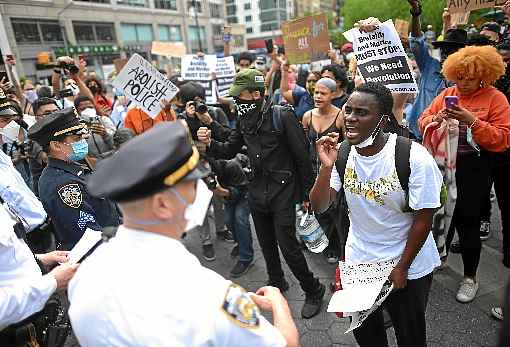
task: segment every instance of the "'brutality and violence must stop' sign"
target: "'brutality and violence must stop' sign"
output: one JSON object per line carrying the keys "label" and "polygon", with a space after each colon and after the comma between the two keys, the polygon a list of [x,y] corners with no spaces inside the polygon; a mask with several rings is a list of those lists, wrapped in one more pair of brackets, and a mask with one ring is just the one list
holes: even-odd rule
{"label": "'brutality and violence must stop' sign", "polygon": [[172,83],[150,63],[138,54],[134,54],[125,65],[113,82],[113,86],[118,89],[123,91],[126,96],[133,102],[144,110],[150,117],[155,118],[161,110],[160,100],[165,100],[169,101],[178,93],[178,88]]}

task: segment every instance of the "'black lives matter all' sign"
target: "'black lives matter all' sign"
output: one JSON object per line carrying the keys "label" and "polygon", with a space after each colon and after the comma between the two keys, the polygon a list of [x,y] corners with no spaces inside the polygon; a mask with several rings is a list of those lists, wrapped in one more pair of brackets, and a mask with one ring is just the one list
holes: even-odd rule
{"label": "'black lives matter all' sign", "polygon": [[138,54],[134,54],[122,69],[113,82],[113,86],[118,89],[123,91],[128,98],[153,118],[157,117],[161,109],[161,100],[169,101],[178,93],[178,88],[172,83],[150,63]]}
{"label": "'black lives matter all' sign", "polygon": [[399,93],[416,93],[418,90],[415,80],[408,63],[406,54],[404,50],[398,34],[391,20],[388,20],[380,25],[375,31],[369,33],[361,31],[357,28],[352,29],[343,34],[347,39],[353,43],[354,52],[360,74],[366,82],[378,82],[383,84],[389,88],[392,92]]}

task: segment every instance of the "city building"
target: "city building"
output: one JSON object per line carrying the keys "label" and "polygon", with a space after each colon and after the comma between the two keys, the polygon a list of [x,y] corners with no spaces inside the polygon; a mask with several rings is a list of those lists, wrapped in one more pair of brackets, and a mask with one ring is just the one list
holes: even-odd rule
{"label": "city building", "polygon": [[321,13],[330,13],[336,15],[340,4],[340,0],[295,0],[295,15],[297,18],[312,14]]}
{"label": "city building", "polygon": [[[82,56],[93,69],[100,73],[112,67],[113,60],[120,57],[126,57],[135,52],[151,60],[163,61],[167,59],[150,55],[152,41],[184,42],[189,53],[198,51],[199,47],[207,53],[221,52],[223,48],[222,35],[224,23],[224,0],[57,0],[8,0],[0,3],[0,30],[6,34],[10,49],[17,59],[17,74],[35,80],[44,79],[51,75],[51,69],[43,69],[37,62],[37,56],[42,52],[50,52],[55,56],[65,55]],[[1,49],[6,52],[6,46],[0,44]]]}

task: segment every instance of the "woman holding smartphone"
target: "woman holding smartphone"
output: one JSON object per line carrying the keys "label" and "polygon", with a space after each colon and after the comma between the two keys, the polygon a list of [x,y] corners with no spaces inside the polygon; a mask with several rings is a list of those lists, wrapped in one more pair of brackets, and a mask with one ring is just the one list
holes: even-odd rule
{"label": "woman holding smartphone", "polygon": [[464,304],[474,299],[479,287],[476,277],[481,251],[480,230],[481,212],[485,196],[490,187],[489,178],[491,174],[492,165],[490,152],[502,152],[510,147],[510,107],[506,98],[502,93],[492,86],[496,80],[505,73],[505,64],[495,48],[490,46],[466,47],[451,55],[444,62],[442,72],[446,79],[456,84],[446,89],[434,99],[430,106],[424,111],[419,120],[419,126],[422,133],[427,125],[432,122],[441,122],[448,117],[459,120],[459,136],[456,173],[457,199],[446,248],[450,245],[454,229],[458,232],[464,268],[464,278],[460,284],[456,299]]}

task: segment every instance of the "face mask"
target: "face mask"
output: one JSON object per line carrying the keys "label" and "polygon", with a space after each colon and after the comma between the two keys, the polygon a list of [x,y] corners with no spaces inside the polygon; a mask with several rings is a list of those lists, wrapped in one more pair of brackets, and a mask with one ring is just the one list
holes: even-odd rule
{"label": "face mask", "polygon": [[31,103],[34,103],[38,98],[37,94],[35,90],[27,90],[29,91],[25,91],[24,95],[27,100]]}
{"label": "face mask", "polygon": [[380,125],[382,121],[385,116],[382,116],[379,121],[375,128],[371,134],[367,139],[356,145],[354,146],[357,148],[365,148],[369,146],[373,145],[373,144],[378,133],[380,129],[379,130],[379,125]]}
{"label": "face mask", "polygon": [[97,117],[97,113],[95,109],[90,107],[83,110],[80,115],[82,119],[86,122],[91,122],[91,121],[96,119]]}
{"label": "face mask", "polygon": [[29,128],[36,123],[36,119],[35,116],[28,115],[24,115],[23,118],[23,119],[28,126],[28,128]]}
{"label": "face mask", "polygon": [[346,54],[346,56],[345,56],[347,60],[347,61],[351,61],[354,56],[354,52],[349,52],[351,53]]}
{"label": "face mask", "polygon": [[315,89],[316,85],[316,82],[307,82],[306,84],[306,88],[309,94],[313,96],[314,94]]}
{"label": "face mask", "polygon": [[2,139],[4,143],[10,143],[15,142],[18,138],[20,127],[18,123],[13,120],[11,120],[4,128],[0,129],[0,134],[2,134]]}
{"label": "face mask", "polygon": [[77,161],[82,160],[85,158],[88,153],[88,144],[86,140],[85,139],[81,139],[81,140],[71,143],[71,145],[73,153],[69,155],[69,160],[73,161]]}
{"label": "face mask", "polygon": [[73,83],[70,83],[66,88],[67,90],[71,90],[73,95],[74,96],[78,95],[79,91],[79,89],[77,85]]}
{"label": "face mask", "polygon": [[89,88],[91,92],[95,94],[95,93],[99,92],[99,87],[95,85],[92,85],[87,88]]}
{"label": "face mask", "polygon": [[239,118],[247,118],[252,115],[259,113],[262,103],[262,99],[258,100],[242,100],[238,98],[235,98],[234,100],[237,112]]}

